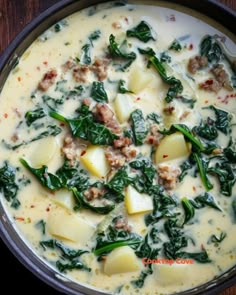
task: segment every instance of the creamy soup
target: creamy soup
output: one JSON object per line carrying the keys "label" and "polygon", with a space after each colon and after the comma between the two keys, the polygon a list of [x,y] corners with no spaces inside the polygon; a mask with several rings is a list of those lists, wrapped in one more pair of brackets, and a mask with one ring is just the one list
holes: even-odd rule
{"label": "creamy soup", "polygon": [[10,74],[0,95],[0,182],[1,202],[19,234],[34,252],[59,273],[68,279],[110,294],[168,294],[196,287],[215,278],[236,264],[236,213],[235,162],[236,65],[231,56],[231,52],[236,53],[233,37],[217,29],[215,23],[210,25],[198,15],[194,18],[191,11],[151,4],[125,4],[112,2],[83,10],[63,19],[43,33],[26,51]]}

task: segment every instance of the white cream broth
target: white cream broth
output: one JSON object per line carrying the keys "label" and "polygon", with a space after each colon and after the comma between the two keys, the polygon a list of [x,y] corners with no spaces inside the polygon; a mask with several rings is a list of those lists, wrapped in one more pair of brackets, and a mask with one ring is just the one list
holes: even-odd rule
{"label": "white cream broth", "polygon": [[[188,70],[189,60],[200,55],[199,45],[205,35],[215,36],[210,40],[222,40],[230,52],[236,53],[235,42],[229,38],[228,33],[210,25],[188,10],[183,13],[180,6],[165,8],[165,3],[151,4],[146,5],[132,4],[121,6],[103,4],[73,14],[48,30],[32,43],[20,59],[16,68],[12,70],[0,95],[0,183],[1,201],[16,230],[34,252],[53,268],[70,280],[110,294],[170,294],[196,287],[215,278],[236,264],[236,248],[235,241],[236,231],[235,134],[236,92],[231,81],[232,69],[224,57],[199,68],[194,73]],[[99,123],[122,139],[124,130],[133,130],[133,139],[123,147],[113,146],[111,151],[113,159],[117,154],[124,162],[120,165],[109,159],[107,144],[92,143],[90,139],[72,135],[68,122],[59,122],[51,112],[55,112],[67,118],[80,118],[84,115],[76,111],[85,101],[88,105],[90,119],[94,121],[93,130]],[[159,60],[164,51],[172,60],[162,63],[168,77],[172,76],[182,83],[183,90],[174,94],[170,102],[165,101],[170,85],[163,80],[153,64],[147,67],[148,60],[154,58],[139,52],[138,48],[145,49],[152,48]],[[70,175],[65,182],[57,172],[65,160],[82,177],[88,177],[90,184],[75,189],[78,179],[69,185]],[[113,57],[108,48],[110,34],[115,35],[115,42],[123,45],[120,49],[123,54],[134,52],[136,57],[126,69],[120,70],[130,59]],[[110,228],[119,235],[122,231],[125,237],[113,238],[110,251],[98,251],[97,237],[102,234],[106,235]],[[127,30],[135,28],[141,21],[145,22],[151,36],[147,42],[126,35]],[[118,194],[109,182],[121,168],[129,179],[123,180]],[[92,98],[91,89],[94,81],[102,83],[109,99],[100,101],[98,93]],[[211,126],[217,134],[214,139],[208,140],[195,128],[202,123]],[[48,168],[41,175],[44,186],[19,159],[24,159],[32,168],[39,169],[45,164]],[[56,76],[44,90],[38,86],[46,73],[52,74],[51,70],[56,70]],[[101,119],[99,102],[111,109],[114,114],[111,120]],[[63,246],[71,250],[84,250],[88,252],[72,259],[60,250]],[[228,79],[220,82],[212,70],[220,64]],[[206,80],[218,83],[219,89],[213,91],[199,88]],[[105,207],[113,205],[113,211],[99,214],[87,206]],[[190,168],[183,179],[178,178],[184,165],[191,156]],[[212,107],[225,112],[226,123],[218,120]],[[132,92],[118,94],[118,83],[124,79],[124,87]],[[142,118],[134,123],[128,118],[141,109]],[[132,166],[132,162],[146,158],[143,169]],[[90,61],[85,59],[82,47],[87,44],[90,50]],[[179,40],[181,50],[168,49],[174,40]],[[2,181],[7,176],[5,170],[13,166],[13,178]],[[202,158],[209,162],[207,174],[202,173]],[[104,197],[106,192],[121,198],[122,202]],[[143,258],[158,260],[150,266],[144,266]],[[181,123],[189,128],[188,135],[177,128]],[[60,183],[53,187],[55,179],[44,184],[50,177],[51,172]],[[152,169],[151,184],[145,174],[145,169]],[[146,117],[152,113],[158,114],[158,121],[153,121]],[[224,180],[220,183],[216,168],[225,176]],[[206,153],[206,144],[214,144],[215,148]],[[98,181],[98,199],[92,190]],[[159,132],[171,128],[172,134],[164,135]],[[81,71],[77,82],[74,76],[74,71]],[[67,61],[71,62],[71,68],[62,68]],[[231,154],[226,152],[231,137]],[[103,62],[99,69],[96,65],[97,58]],[[79,209],[78,197],[85,201]],[[120,131],[114,131],[112,123],[119,127]],[[132,155],[125,156],[125,147]],[[137,178],[144,181],[137,187]],[[205,174],[210,184],[207,190]],[[35,117],[28,113],[37,110]],[[153,218],[151,223],[147,223],[148,216]],[[116,241],[122,241],[120,245],[113,246]],[[137,136],[141,136],[141,142],[137,143]],[[157,231],[155,240],[151,233]],[[127,243],[136,239],[137,244]],[[190,99],[195,101],[191,109]],[[40,108],[42,116],[37,118]],[[152,192],[158,187],[160,192]],[[189,100],[186,104],[182,97]]]}

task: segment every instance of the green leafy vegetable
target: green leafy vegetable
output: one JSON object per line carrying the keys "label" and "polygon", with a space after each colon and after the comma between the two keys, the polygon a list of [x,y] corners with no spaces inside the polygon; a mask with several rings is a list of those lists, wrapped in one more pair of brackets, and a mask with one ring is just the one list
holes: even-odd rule
{"label": "green leafy vegetable", "polygon": [[22,158],[21,157],[20,161],[22,165],[26,168],[39,180],[42,185],[50,189],[51,190],[57,190],[63,187],[63,185],[60,178],[58,176],[48,172],[48,167],[44,165],[40,168],[34,168],[30,166],[27,162],[27,161]]}
{"label": "green leafy vegetable", "polygon": [[200,53],[202,56],[206,56],[209,62],[212,63],[217,64],[221,60],[223,53],[222,55],[222,51],[220,47],[217,43],[213,37],[208,35],[209,36],[204,37],[200,44]]}
{"label": "green leafy vegetable", "polygon": [[236,156],[235,141],[234,143],[231,136],[228,146],[223,150],[224,157],[225,156],[230,163],[235,164],[236,164]]}
{"label": "green leafy vegetable", "polygon": [[91,55],[90,51],[91,45],[89,44],[85,44],[82,48],[83,53],[80,61],[84,64],[88,64],[87,65],[91,64]]}
{"label": "green leafy vegetable", "polygon": [[98,234],[96,240],[96,245],[93,251],[95,255],[99,256],[102,254],[106,254],[118,247],[129,245],[128,246],[136,246],[140,244],[142,240],[141,237],[134,233],[126,231],[122,229],[116,229],[114,225],[115,222],[117,218],[115,218],[112,223],[107,229],[106,231]]}
{"label": "green leafy vegetable", "polygon": [[206,192],[206,193],[200,195],[196,197],[195,198],[194,200],[190,200],[190,201],[195,208],[198,209],[202,208],[206,206],[213,207],[211,208],[215,209],[219,211],[223,211],[222,210],[216,202],[213,196]]}
{"label": "green leafy vegetable", "polygon": [[213,235],[210,237],[210,241],[215,244],[218,245],[220,243],[226,238],[227,234],[225,232],[221,232],[219,236]]}
{"label": "green leafy vegetable", "polygon": [[182,199],[181,202],[183,206],[185,213],[185,218],[184,223],[186,223],[191,219],[194,217],[195,213],[194,207],[190,201],[189,201],[186,197]]}
{"label": "green leafy vegetable", "polygon": [[8,202],[11,202],[11,207],[15,208],[13,209],[18,209],[20,205],[20,201],[17,199],[17,195],[19,188],[17,184],[16,183],[16,169],[10,165],[9,164],[8,162],[5,162],[3,166],[3,167],[0,168],[0,191]]}
{"label": "green leafy vegetable", "polygon": [[89,35],[88,39],[89,39],[92,46],[93,46],[93,41],[94,41],[99,39],[101,35],[101,31],[99,30],[95,30],[94,32]]}
{"label": "green leafy vegetable", "polygon": [[46,231],[46,222],[42,219],[35,224],[36,228],[40,229],[43,235],[45,235]]}
{"label": "green leafy vegetable", "polygon": [[54,118],[58,120],[69,124],[73,136],[86,140],[95,145],[97,144],[100,145],[113,145],[114,139],[115,139],[119,138],[107,128],[103,125],[96,122],[94,118],[92,113],[87,106],[83,105],[78,112],[79,112],[79,117],[74,119],[65,118],[65,117],[60,114],[56,112],[50,112],[49,115]]}
{"label": "green leafy vegetable", "polygon": [[120,68],[121,71],[125,71],[132,63],[136,58],[136,54],[133,52],[127,53],[124,51],[122,49],[123,45],[119,46],[115,40],[115,36],[111,34],[109,38],[109,44],[108,49],[110,54],[112,58],[117,58],[128,62],[126,63],[122,66]]}
{"label": "green leafy vegetable", "polygon": [[125,85],[125,81],[123,80],[119,80],[118,88],[118,92],[123,94],[126,93],[133,93],[133,92],[127,89],[126,89]]}
{"label": "green leafy vegetable", "polygon": [[185,104],[189,105],[189,108],[193,109],[196,102],[196,100],[194,99],[187,98],[183,96],[178,96],[177,99],[181,102]]}
{"label": "green leafy vegetable", "polygon": [[160,124],[161,120],[161,116],[153,112],[147,115],[147,119],[148,119],[152,121],[157,124]]}
{"label": "green leafy vegetable", "polygon": [[108,97],[106,92],[104,88],[104,84],[105,83],[96,81],[94,82],[93,82],[91,91],[91,95],[90,95],[95,101],[100,102],[108,102]]}
{"label": "green leafy vegetable", "polygon": [[215,112],[216,119],[215,123],[215,127],[222,132],[227,135],[229,130],[230,118],[231,120],[229,113],[223,110],[217,108],[212,105],[208,107]]}
{"label": "green leafy vegetable", "polygon": [[58,105],[62,105],[64,102],[65,101],[63,97],[57,99],[47,95],[43,95],[42,98],[43,103],[49,108],[49,109],[54,110],[58,108]]}
{"label": "green leafy vegetable", "polygon": [[176,38],[171,44],[168,49],[171,50],[177,51],[178,52],[182,50],[182,47],[180,43]]}
{"label": "green leafy vegetable", "polygon": [[132,112],[130,117],[132,125],[132,128],[134,136],[134,142],[136,146],[142,145],[144,140],[145,139],[148,132],[147,128],[146,127],[145,119],[144,119],[142,111],[138,109],[136,109],[136,110]]}
{"label": "green leafy vegetable", "polygon": [[82,192],[79,192],[75,187],[71,188],[71,189],[75,197],[76,202],[76,206],[75,209],[77,210],[84,209],[88,209],[98,214],[107,214],[112,211],[115,207],[115,205],[113,204],[111,204],[103,206],[94,206],[89,202],[86,201],[84,197]]}
{"label": "green leafy vegetable", "polygon": [[132,180],[128,175],[125,167],[123,167],[119,169],[113,177],[106,185],[106,187],[107,187],[113,191],[119,194],[122,194],[125,187],[127,187],[132,181]]}
{"label": "green leafy vegetable", "polygon": [[149,62],[153,65],[155,69],[159,74],[161,78],[163,81],[164,82],[170,85],[165,99],[168,103],[172,101],[175,98],[183,91],[183,87],[181,81],[177,79],[173,76],[167,76],[166,71],[162,64],[156,56],[152,56],[149,58]]}
{"label": "green leafy vegetable", "polygon": [[39,108],[31,111],[29,111],[25,114],[25,118],[27,126],[31,126],[31,124],[37,120],[46,116],[46,114],[43,108]]}
{"label": "green leafy vegetable", "polygon": [[153,35],[152,31],[153,31],[151,27],[147,22],[143,21],[141,21],[137,26],[132,29],[128,30],[127,31],[126,33],[127,37],[133,37],[137,38],[143,42],[146,43],[150,40],[154,40],[155,42],[155,38]]}
{"label": "green leafy vegetable", "polygon": [[163,63],[167,62],[168,63],[172,62],[171,61],[171,58],[168,54],[167,52],[162,52],[160,56],[160,61]]}
{"label": "green leafy vegetable", "polygon": [[79,269],[88,271],[92,270],[89,268],[84,264],[80,261],[80,256],[84,254],[89,252],[85,250],[76,250],[68,248],[61,243],[60,243],[56,240],[50,239],[52,240],[41,241],[40,244],[43,248],[45,251],[47,248],[54,249],[60,252],[62,256],[62,258],[56,261],[56,265],[59,271],[61,272],[65,272],[68,270]]}
{"label": "green leafy vegetable", "polygon": [[204,186],[207,192],[213,188],[213,186],[210,181],[207,175],[208,167],[208,163],[201,155],[197,153],[193,153],[193,157],[196,162],[201,179]]}
{"label": "green leafy vegetable", "polygon": [[56,33],[60,32],[63,28],[67,26],[68,24],[66,20],[63,20],[59,22],[54,25],[54,30]]}
{"label": "green leafy vegetable", "polygon": [[203,120],[199,126],[194,127],[193,131],[198,135],[203,138],[212,141],[210,140],[215,140],[218,136],[218,132],[215,126],[210,124],[209,122],[203,122]]}

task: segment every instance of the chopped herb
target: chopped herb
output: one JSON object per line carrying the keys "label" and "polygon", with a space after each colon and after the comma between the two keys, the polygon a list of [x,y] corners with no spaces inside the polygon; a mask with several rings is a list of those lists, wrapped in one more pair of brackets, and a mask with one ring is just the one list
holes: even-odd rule
{"label": "chopped herb", "polygon": [[213,235],[210,237],[210,241],[215,244],[218,245],[220,243],[226,238],[227,234],[225,232],[221,232],[219,236]]}
{"label": "chopped herb", "polygon": [[108,102],[108,97],[106,92],[104,88],[104,83],[102,82],[98,82],[94,81],[92,85],[91,94],[91,96],[95,101],[100,102]]}
{"label": "chopped herb", "polygon": [[128,30],[127,31],[126,33],[127,37],[135,37],[142,41],[142,42],[146,43],[151,40],[154,40],[155,42],[155,38],[153,35],[152,31],[153,31],[151,27],[147,22],[143,21],[141,21],[137,26],[132,29]]}
{"label": "chopped herb", "polygon": [[64,20],[63,20],[59,22],[54,25],[54,31],[57,33],[61,31],[63,27],[68,26],[68,23]]}
{"label": "chopped herb", "polygon": [[123,94],[126,93],[134,93],[132,91],[128,90],[125,86],[125,81],[123,80],[119,80],[118,87],[118,92]]}
{"label": "chopped herb", "polygon": [[171,44],[168,49],[171,50],[177,51],[178,52],[182,50],[182,47],[180,43],[176,38]]}
{"label": "chopped herb", "polygon": [[170,63],[171,62],[171,58],[168,54],[167,52],[162,52],[160,56],[160,60],[163,64],[165,62]]}
{"label": "chopped herb", "polygon": [[147,119],[148,119],[152,121],[157,124],[160,124],[161,120],[161,116],[153,112],[147,115]]}
{"label": "chopped herb", "polygon": [[136,110],[132,112],[130,117],[132,125],[132,129],[134,136],[134,142],[136,146],[142,145],[144,140],[145,139],[148,132],[147,128],[146,127],[145,119],[144,119],[142,111],[138,109],[136,109]]}

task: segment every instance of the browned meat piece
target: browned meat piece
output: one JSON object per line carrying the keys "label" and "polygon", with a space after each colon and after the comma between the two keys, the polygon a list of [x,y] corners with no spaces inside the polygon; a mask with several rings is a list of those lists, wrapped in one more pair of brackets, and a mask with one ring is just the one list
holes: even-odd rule
{"label": "browned meat piece", "polygon": [[196,56],[194,57],[189,59],[188,65],[187,68],[188,66],[188,71],[192,74],[196,74],[196,73],[198,70],[203,68],[207,66],[208,65],[208,61],[206,57],[204,56]]}
{"label": "browned meat piece", "polygon": [[108,66],[110,62],[108,59],[96,59],[92,66],[90,66],[91,71],[97,76],[99,81],[102,81],[107,78],[107,74]]}
{"label": "browned meat piece", "polygon": [[85,192],[84,194],[87,200],[90,201],[94,200],[95,199],[99,198],[103,196],[105,191],[103,188],[92,187],[90,188],[86,191]]}
{"label": "browned meat piece", "polygon": [[86,65],[79,65],[73,68],[73,76],[76,82],[80,82],[85,83],[87,82],[87,74],[89,71],[89,67]]}
{"label": "browned meat piece", "polygon": [[114,115],[113,111],[109,108],[107,104],[99,103],[98,103],[94,109],[93,111],[95,116],[98,121],[104,123],[104,125],[113,131],[114,133],[119,134],[121,131],[120,127],[117,121],[114,117]]}
{"label": "browned meat piece", "polygon": [[78,142],[76,145],[76,142],[72,137],[68,136],[64,138],[64,141],[62,149],[61,149],[67,159],[72,163],[79,157],[79,153]]}
{"label": "browned meat piece", "polygon": [[185,119],[189,116],[190,112],[191,111],[185,111],[180,117],[180,121],[181,121]]}
{"label": "browned meat piece", "polygon": [[20,137],[19,136],[18,132],[17,132],[13,133],[13,134],[11,138],[12,141],[14,142],[18,141]]}
{"label": "browned meat piece", "polygon": [[115,228],[118,229],[122,229],[128,232],[130,232],[132,228],[131,227],[128,223],[129,222],[125,219],[121,217],[122,218],[118,218],[115,223]]}
{"label": "browned meat piece", "polygon": [[135,148],[126,146],[125,148],[124,146],[121,150],[122,155],[124,155],[126,159],[126,161],[130,161],[132,158],[136,157],[137,153],[137,150]]}
{"label": "browned meat piece", "polygon": [[165,108],[164,107],[163,112],[167,115],[172,115],[174,113],[175,109],[175,107],[173,106],[169,106]]}
{"label": "browned meat piece", "polygon": [[222,85],[217,81],[213,79],[209,79],[205,81],[204,82],[199,84],[199,88],[204,90],[206,91],[213,92],[217,93],[222,87]]}
{"label": "browned meat piece", "polygon": [[225,70],[222,64],[219,64],[215,66],[211,71],[215,78],[217,82],[218,82],[223,86],[221,87],[225,87],[227,90],[232,91],[233,89],[230,81],[229,76]]}
{"label": "browned meat piece", "polygon": [[44,74],[43,78],[42,79],[39,83],[38,85],[38,89],[45,92],[46,91],[48,90],[50,86],[52,86],[55,82],[57,75],[57,71],[54,69],[51,70]]}
{"label": "browned meat piece", "polygon": [[62,69],[64,72],[68,72],[66,71],[70,70],[76,66],[76,64],[73,60],[69,60],[64,64],[62,65]]}
{"label": "browned meat piece", "polygon": [[126,162],[126,158],[121,154],[119,150],[115,150],[115,149],[111,147],[107,147],[105,151],[105,155],[110,165],[112,170],[117,169],[123,166],[124,166],[125,162]]}
{"label": "browned meat piece", "polygon": [[126,137],[122,137],[122,136],[118,139],[114,140],[114,147],[119,148],[125,147],[131,145],[132,143],[132,142],[131,138]]}
{"label": "browned meat piece", "polygon": [[217,148],[213,150],[212,153],[214,155],[218,155],[222,153],[224,151],[220,148]]}
{"label": "browned meat piece", "polygon": [[180,176],[180,169],[172,167],[166,165],[162,165],[158,167],[159,184],[163,185],[165,189],[169,190],[173,190],[176,186],[178,179],[179,174]]}
{"label": "browned meat piece", "polygon": [[156,145],[158,145],[160,141],[160,140],[163,136],[158,130],[158,126],[156,124],[152,124],[154,125],[151,125],[149,134],[147,136],[145,142],[149,144]]}

